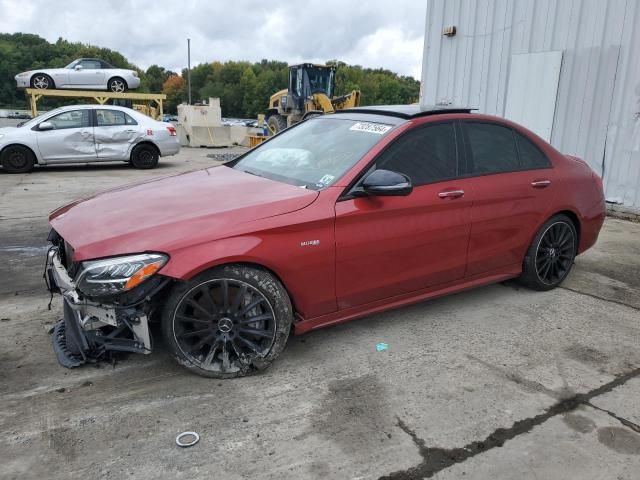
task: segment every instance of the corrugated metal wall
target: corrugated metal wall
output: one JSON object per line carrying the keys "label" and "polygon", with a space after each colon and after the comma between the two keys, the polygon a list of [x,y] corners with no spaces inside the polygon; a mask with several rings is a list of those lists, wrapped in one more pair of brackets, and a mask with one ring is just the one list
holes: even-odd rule
{"label": "corrugated metal wall", "polygon": [[[482,112],[500,116],[504,114],[511,56],[517,54],[560,50],[564,52],[558,90],[551,143],[561,151],[584,158],[597,173],[604,174],[607,199],[640,211],[640,0],[428,0],[423,71],[422,103],[428,105],[448,103],[476,107]],[[452,37],[442,36],[443,28],[456,25],[457,33]]]}

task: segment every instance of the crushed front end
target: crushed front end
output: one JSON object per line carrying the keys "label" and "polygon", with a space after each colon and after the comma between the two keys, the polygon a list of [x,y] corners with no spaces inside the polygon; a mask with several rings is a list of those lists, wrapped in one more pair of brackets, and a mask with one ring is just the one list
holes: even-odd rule
{"label": "crushed front end", "polygon": [[47,252],[45,275],[45,281],[50,292],[62,294],[64,318],[56,323],[53,333],[53,347],[60,364],[70,369],[86,363],[109,358],[113,352],[151,353],[152,339],[149,329],[149,321],[159,306],[158,295],[171,280],[156,274],[169,258],[160,253],[145,253],[81,262],[74,262],[72,247],[60,237],[55,230],[51,230],[48,240],[53,244]]}

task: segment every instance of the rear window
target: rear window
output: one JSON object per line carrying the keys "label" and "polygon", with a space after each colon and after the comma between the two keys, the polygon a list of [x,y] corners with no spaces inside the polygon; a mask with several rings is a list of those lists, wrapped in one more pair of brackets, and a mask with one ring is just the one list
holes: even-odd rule
{"label": "rear window", "polygon": [[519,165],[515,142],[514,135],[511,129],[496,124],[465,122],[464,127],[466,131],[471,152],[472,170],[472,174],[482,174],[491,173],[510,172],[519,170]]}
{"label": "rear window", "polygon": [[550,167],[550,163],[545,154],[528,139],[522,135],[516,132],[514,132],[522,169],[529,169],[546,168]]}

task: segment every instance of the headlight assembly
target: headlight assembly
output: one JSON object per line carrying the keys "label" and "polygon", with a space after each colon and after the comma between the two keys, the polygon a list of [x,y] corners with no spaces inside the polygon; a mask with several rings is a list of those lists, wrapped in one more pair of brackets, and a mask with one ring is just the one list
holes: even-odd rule
{"label": "headlight assembly", "polygon": [[99,260],[82,262],[76,282],[76,287],[79,291],[88,296],[106,296],[121,293],[132,289],[159,271],[167,262],[169,256],[155,253],[116,257]]}

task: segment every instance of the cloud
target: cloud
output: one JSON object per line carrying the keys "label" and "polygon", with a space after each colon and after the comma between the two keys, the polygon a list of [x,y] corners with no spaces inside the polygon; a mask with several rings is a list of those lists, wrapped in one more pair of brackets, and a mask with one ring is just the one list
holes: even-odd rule
{"label": "cloud", "polygon": [[191,38],[193,64],[218,60],[243,60],[256,61],[265,58],[295,63],[303,61],[321,62],[333,58],[364,66],[386,68],[404,75],[420,76],[426,5],[426,1],[411,0],[352,2],[333,0],[300,2],[293,0],[273,0],[267,3],[246,0],[198,2],[192,0],[144,2],[129,0],[109,0],[97,3],[84,0],[59,0],[55,2],[40,0],[0,0],[0,32],[33,32],[52,42],[61,37],[71,41],[79,41],[117,50],[143,69],[155,63],[178,72],[186,66],[186,39]]}

